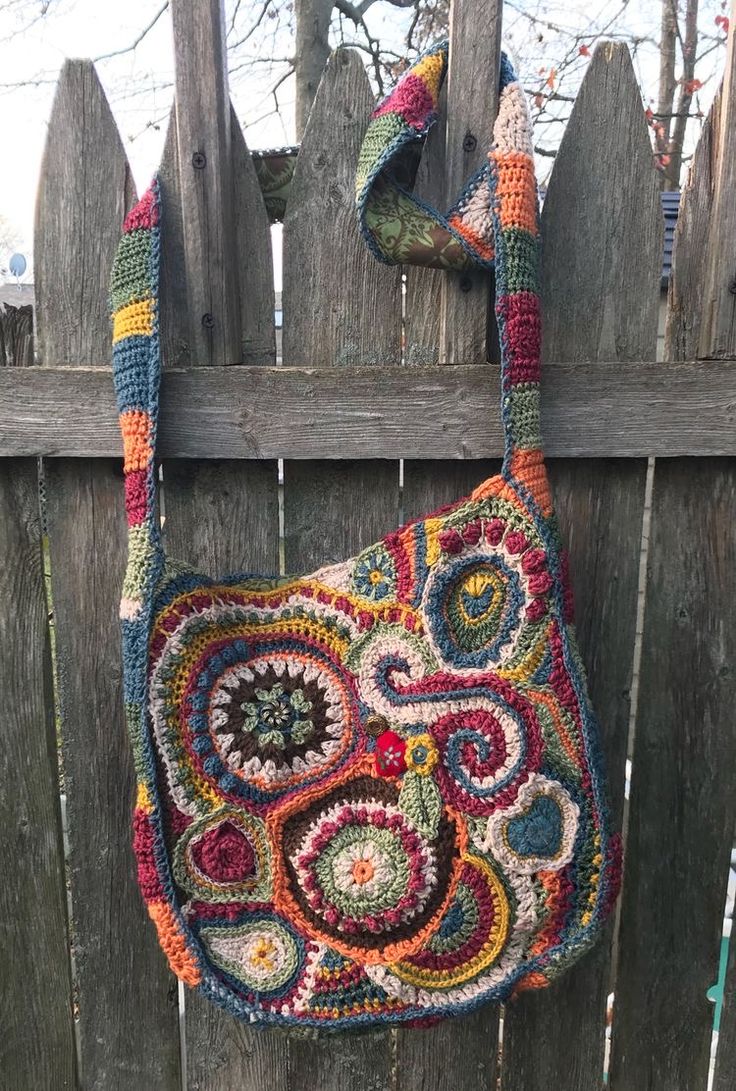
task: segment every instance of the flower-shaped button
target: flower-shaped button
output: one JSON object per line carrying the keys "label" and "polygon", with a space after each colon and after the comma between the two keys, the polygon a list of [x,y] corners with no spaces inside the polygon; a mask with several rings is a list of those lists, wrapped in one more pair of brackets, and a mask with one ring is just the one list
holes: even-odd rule
{"label": "flower-shaped button", "polygon": [[397,733],[388,729],[377,738],[376,743],[375,763],[377,772],[381,775],[387,777],[399,776],[406,771],[406,742]]}

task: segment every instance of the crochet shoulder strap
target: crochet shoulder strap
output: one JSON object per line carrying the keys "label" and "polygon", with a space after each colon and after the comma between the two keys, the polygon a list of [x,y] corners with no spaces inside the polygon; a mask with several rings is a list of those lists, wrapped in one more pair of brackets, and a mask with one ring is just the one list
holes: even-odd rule
{"label": "crochet shoulder strap", "polygon": [[126,218],[112,273],[111,288],[111,306],[113,321],[113,372],[124,451],[125,497],[129,534],[129,554],[121,608],[122,619],[133,622],[141,618],[143,607],[148,601],[162,555],[161,540],[156,501],[156,474],[155,457],[160,375],[158,290],[160,247],[160,198],[158,181],[154,180],[150,188]]}
{"label": "crochet shoulder strap", "polygon": [[[473,265],[496,269],[496,311],[502,355],[502,414],[505,438],[504,475],[524,485],[547,515],[549,508],[539,426],[540,337],[541,330],[538,285],[539,227],[530,120],[525,96],[505,55],[501,61],[499,109],[487,162],[468,183],[458,201],[445,216],[421,202],[410,190],[423,139],[436,119],[437,100],[447,66],[447,42],[434,46],[410,68],[374,113],[363,144],[358,167],[357,199],[361,232],[378,260],[460,269]],[[126,621],[138,621],[151,594],[163,557],[156,502],[155,452],[160,374],[158,291],[160,248],[160,192],[157,179],[126,219],[112,274],[113,370],[124,449],[125,498],[129,530],[129,558],[120,613]]]}
{"label": "crochet shoulder strap", "polygon": [[502,54],[498,113],[486,162],[471,179],[446,215],[424,203],[411,190],[425,136],[437,119],[437,102],[447,68],[448,44],[445,40],[432,47],[411,66],[373,113],[361,150],[356,177],[356,196],[360,228],[367,245],[378,260],[390,264],[414,264],[457,271],[471,267],[495,268],[496,291],[495,304],[502,356],[502,413],[505,437],[504,474],[524,484],[546,514],[549,507],[539,425],[539,395],[541,327],[539,293],[539,218],[530,116],[525,95],[506,56]]}

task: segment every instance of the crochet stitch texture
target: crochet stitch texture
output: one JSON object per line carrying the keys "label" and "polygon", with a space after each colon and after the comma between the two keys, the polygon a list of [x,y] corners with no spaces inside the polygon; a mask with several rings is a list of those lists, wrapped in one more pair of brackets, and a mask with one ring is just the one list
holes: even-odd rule
{"label": "crochet stitch texture", "polygon": [[[593,942],[616,896],[619,876],[618,839],[609,831],[595,727],[572,630],[572,605],[549,497],[539,435],[539,319],[536,193],[525,96],[504,59],[499,110],[489,164],[440,226],[464,256],[495,261],[507,448],[502,471],[458,503],[394,531],[356,557],[303,577],[276,579],[234,576],[214,581],[164,557],[156,508],[155,450],[160,360],[158,333],[159,194],[156,182],[127,218],[112,280],[114,374],[124,443],[129,559],[121,606],[126,713],[138,780],[133,834],[140,887],[174,973],[233,1014],[257,1024],[335,1028],[382,1023],[422,1024],[547,984]],[[359,202],[390,158],[407,132],[427,132],[447,60],[444,43],[419,61],[375,113],[359,171]]]}

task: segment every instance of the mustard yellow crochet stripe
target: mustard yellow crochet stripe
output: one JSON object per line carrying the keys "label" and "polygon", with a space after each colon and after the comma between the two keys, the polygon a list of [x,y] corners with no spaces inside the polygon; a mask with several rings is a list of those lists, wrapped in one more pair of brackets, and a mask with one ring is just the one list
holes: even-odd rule
{"label": "mustard yellow crochet stripe", "polygon": [[113,345],[124,339],[137,335],[150,336],[153,330],[154,316],[154,299],[132,302],[118,311],[113,316]]}

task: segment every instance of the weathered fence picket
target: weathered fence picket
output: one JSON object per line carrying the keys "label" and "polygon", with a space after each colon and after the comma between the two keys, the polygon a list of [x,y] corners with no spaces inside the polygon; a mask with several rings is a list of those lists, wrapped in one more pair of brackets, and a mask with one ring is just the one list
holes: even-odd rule
{"label": "weathered fence picket", "polygon": [[[497,110],[501,37],[500,6],[493,0],[473,4],[456,4],[453,9],[450,31],[450,55],[443,108],[422,158],[418,195],[446,211],[454,203],[468,178],[484,163]],[[492,277],[484,270],[451,274],[441,271],[406,268],[405,349],[406,363],[453,365],[463,362],[485,363],[487,359],[487,324],[493,321]],[[396,1031],[396,1091],[494,1091],[497,1077],[499,1011],[491,1008],[466,1018],[434,1027],[419,1035],[401,1028]],[[498,462],[486,461],[468,465],[458,462],[410,460],[404,462],[402,502],[404,519],[416,518],[468,494],[481,480],[498,469]],[[436,431],[443,427],[439,412],[435,418]],[[495,420],[499,415],[496,405],[491,409]],[[477,33],[479,24],[485,28],[482,36]]]}
{"label": "weathered fence picket", "polygon": [[[717,978],[728,869],[734,825],[733,762],[736,739],[732,710],[736,697],[736,629],[730,611],[736,592],[736,478],[731,460],[658,460],[655,467],[639,700],[634,744],[627,846],[627,875],[621,907],[620,948],[612,1045],[611,1091],[623,1091],[642,1083],[653,1091],[706,1087],[714,1009],[705,994]],[[736,328],[727,333],[732,269],[726,270],[717,212],[729,223],[736,223],[736,190],[722,187],[730,173],[720,157],[734,154],[728,133],[736,123],[736,86],[726,79],[720,104],[714,109],[696,155],[692,178],[682,197],[682,230],[677,232],[670,299],[687,298],[689,308],[671,313],[664,352],[675,355],[697,351],[696,336],[702,354],[736,357]],[[702,258],[703,235],[693,228],[701,222],[711,186],[714,192],[707,255]],[[735,63],[732,37],[727,73]],[[689,270],[691,263],[701,273],[696,281]]]}
{"label": "weathered fence picket", "polygon": [[[108,1091],[146,1085],[169,1089],[179,1080],[176,986],[154,939],[143,907],[130,881],[134,872],[130,826],[133,791],[132,761],[123,718],[120,645],[116,603],[125,562],[125,521],[121,506],[122,477],[118,460],[49,460],[45,468],[61,730],[67,800],[70,875],[82,1082],[85,1087]],[[61,74],[50,122],[37,209],[35,262],[37,335],[41,364],[88,364],[109,351],[108,281],[122,220],[135,196],[125,153],[97,75],[90,62],[67,62]]]}
{"label": "weathered fence picket", "polygon": [[[595,51],[549,182],[543,217],[546,381],[543,418],[562,533],[570,549],[580,635],[606,750],[615,820],[622,820],[627,757],[632,760],[621,915],[593,954],[550,989],[431,1028],[314,1039],[253,1030],[187,992],[183,1007],[137,893],[130,842],[131,764],[123,723],[117,605],[125,548],[120,451],[109,371],[108,276],[123,217],[135,197],[123,146],[91,63],[70,61],[61,72],[39,189],[35,260],[38,369],[4,357],[0,398],[0,679],[7,698],[0,775],[14,790],[0,795],[0,848],[7,869],[0,904],[9,942],[1,945],[0,1085],[14,1090],[191,1091],[594,1091],[603,1087],[607,1000],[614,993],[610,1091],[707,1091],[713,1012],[705,991],[716,981],[728,861],[734,829],[733,775],[736,638],[736,478],[734,417],[736,341],[732,260],[735,217],[736,58],[732,40],[724,88],[703,134],[682,203],[670,295],[665,365],[655,363],[662,215],[641,102],[626,48],[609,43]],[[222,0],[172,0],[177,92],[159,174],[164,198],[161,322],[165,367],[161,431],[164,532],[170,554],[205,571],[307,571],[357,552],[406,519],[458,499],[498,467],[501,439],[489,276],[410,269],[390,269],[375,262],[358,238],[352,174],[373,98],[360,56],[339,50],[326,68],[304,135],[284,220],[283,367],[275,367],[273,272],[267,217],[253,165],[228,95]],[[495,118],[502,0],[453,0],[447,104],[419,169],[418,192],[446,208],[483,155]],[[647,458],[656,455],[638,705],[629,739]],[[736,946],[731,945],[713,1091],[732,1091],[736,1058]],[[48,636],[55,639],[69,849],[64,858]],[[47,625],[37,455],[43,455],[54,622]]]}
{"label": "weathered fence picket", "polygon": [[[401,348],[400,271],[380,266],[369,256],[359,236],[354,209],[354,167],[374,100],[362,61],[355,52],[340,50],[328,62],[305,131],[284,224],[283,357],[286,366],[312,357],[336,364],[335,385],[340,383],[341,371],[367,359],[377,366],[396,359]],[[284,469],[284,538],[286,571],[310,571],[323,564],[343,559],[370,545],[399,522],[398,462],[368,460],[361,462],[286,462]],[[289,1046],[289,1091],[309,1091],[317,1085],[325,1091],[339,1091],[352,1086],[378,1091],[391,1085],[391,1039],[388,1031],[367,1037],[349,1037],[334,1041],[292,1040]],[[347,284],[356,286],[356,291],[344,292]]]}
{"label": "weathered fence picket", "polygon": [[[573,361],[606,360],[635,361],[654,357],[656,349],[658,287],[661,267],[662,227],[658,193],[640,95],[626,46],[610,43],[598,46],[584,78],[554,166],[543,211],[543,311],[545,318],[544,355]],[[564,541],[569,545],[579,633],[606,756],[614,821],[620,826],[623,804],[646,468],[645,459],[599,460],[553,460],[549,468]],[[602,1086],[611,929],[594,952],[556,987],[537,995],[529,994],[507,1008],[501,1085],[504,1090],[540,1091],[549,1086],[591,1089]],[[605,131],[606,154],[597,147]]]}
{"label": "weathered fence picket", "polygon": [[8,1087],[31,1088],[30,1075],[36,1086],[73,1090],[77,1085],[61,818],[48,628],[36,459],[9,459],[0,463],[0,618],[0,682],[5,704],[0,755],[0,844],[5,874],[0,890],[0,910],[6,923],[0,950],[0,975],[4,997],[0,1019],[0,1074]]}
{"label": "weathered fence picket", "polygon": [[[179,339],[186,344],[190,364],[230,365],[275,363],[273,270],[267,216],[240,126],[229,103],[221,0],[204,5],[187,0],[174,6],[177,101],[162,163],[165,207],[172,207],[176,228],[163,261],[180,279],[179,285],[164,281],[162,308],[183,326]],[[171,554],[213,576],[233,569],[278,572],[279,530],[277,465],[274,460],[243,464],[225,459],[216,462],[164,461],[165,543]],[[192,1091],[227,1091],[235,1085],[254,1090],[267,1081],[277,1089],[278,1052],[270,1039],[235,1021],[193,993],[185,999],[185,1047],[187,1086]],[[187,302],[186,316],[178,311],[183,296]]]}

